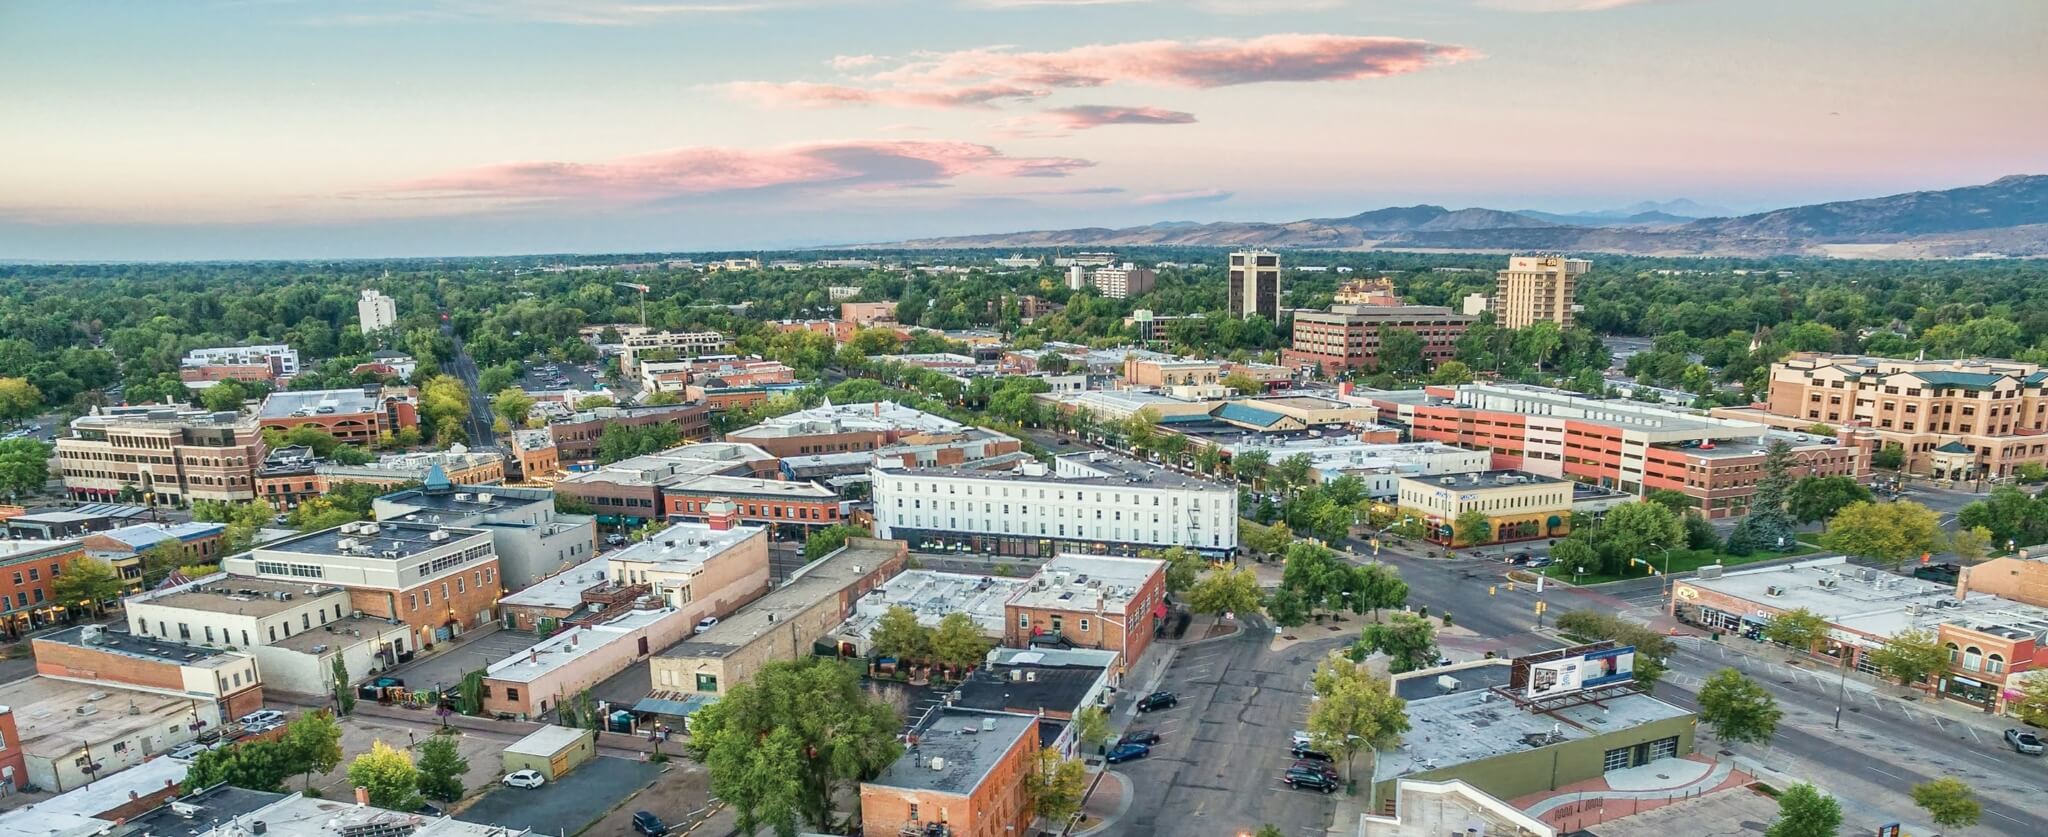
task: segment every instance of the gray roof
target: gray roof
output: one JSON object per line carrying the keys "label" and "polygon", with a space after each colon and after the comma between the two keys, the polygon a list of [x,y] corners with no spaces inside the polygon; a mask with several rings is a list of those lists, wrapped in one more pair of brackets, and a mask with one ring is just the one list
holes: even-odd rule
{"label": "gray roof", "polygon": [[1511,701],[1487,690],[1464,691],[1408,702],[1406,706],[1411,728],[1396,749],[1380,751],[1375,761],[1374,782],[1438,770],[1559,743],[1587,739],[1657,721],[1689,715],[1687,711],[1642,693],[1629,693],[1565,709],[1540,712],[1519,708]]}
{"label": "gray roof", "polygon": [[380,411],[383,407],[384,396],[381,390],[372,386],[343,389],[275,392],[265,398],[257,414],[266,419],[289,418],[303,411],[309,414],[345,414]]}
{"label": "gray roof", "polygon": [[908,790],[926,790],[965,796],[972,793],[1019,740],[1028,735],[1035,737],[1036,716],[955,708],[947,708],[931,713],[915,731],[916,744],[868,784]]}
{"label": "gray roof", "polygon": [[895,541],[884,541],[889,547],[871,546],[850,540],[848,545],[804,569],[782,586],[768,593],[707,630],[661,651],[659,656],[690,658],[703,657],[722,658],[757,641],[778,623],[783,623],[827,598],[835,597],[885,562],[896,558]]}
{"label": "gray roof", "polygon": [[[478,529],[447,527],[410,522],[386,521],[377,524],[378,530],[375,535],[345,533],[338,527],[265,544],[258,548],[263,552],[279,552],[335,556],[351,554],[363,557],[382,555],[387,551],[395,552],[394,560],[402,559],[474,536],[489,537],[488,533]],[[341,540],[352,540],[371,551],[366,554],[360,551],[353,553],[344,552],[339,545]],[[435,532],[444,530],[450,534],[448,540],[436,542],[429,538]]]}

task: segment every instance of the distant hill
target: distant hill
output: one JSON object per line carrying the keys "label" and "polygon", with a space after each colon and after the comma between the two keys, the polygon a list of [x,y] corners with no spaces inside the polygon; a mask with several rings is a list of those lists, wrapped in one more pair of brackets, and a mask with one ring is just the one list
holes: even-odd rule
{"label": "distant hill", "polygon": [[1684,198],[1613,218],[1585,217],[1604,213],[1563,214],[1472,208],[1453,210],[1433,205],[1382,208],[1344,217],[1285,222],[1170,222],[1133,227],[1048,230],[915,240],[887,246],[961,248],[1166,246],[1490,250],[1550,250],[1660,255],[1771,256],[1841,254],[1902,257],[1949,257],[1989,253],[2016,256],[2048,256],[2048,175],[2013,175],[1984,185],[1803,206],[1741,216],[1689,220],[1670,210],[1709,210]]}

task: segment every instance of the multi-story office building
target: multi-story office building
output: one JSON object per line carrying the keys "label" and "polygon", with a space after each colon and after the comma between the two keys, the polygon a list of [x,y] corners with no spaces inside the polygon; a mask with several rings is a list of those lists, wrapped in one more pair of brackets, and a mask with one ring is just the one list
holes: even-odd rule
{"label": "multi-story office building", "polygon": [[[1402,514],[1416,519],[1424,526],[1427,538],[1438,543],[1472,545],[1569,535],[1574,490],[1571,482],[1554,477],[1511,471],[1477,471],[1459,474],[1403,477],[1398,480],[1397,502]],[[1473,512],[1485,515],[1489,523],[1484,533],[1456,530],[1460,517]]]}
{"label": "multi-story office building", "polygon": [[740,525],[736,505],[730,503],[712,509],[703,523],[675,523],[607,557],[608,576],[614,584],[647,587],[647,593],[684,612],[692,624],[706,617],[724,618],[765,593],[770,587],[769,539],[765,527]]}
{"label": "multi-story office building", "polygon": [[1123,368],[1123,379],[1126,384],[1135,387],[1205,387],[1219,384],[1223,376],[1223,361],[1186,358],[1134,358],[1126,361]]}
{"label": "multi-story office building", "polygon": [[1166,612],[1165,562],[1151,559],[1067,554],[1049,560],[1009,598],[1005,605],[1005,645],[1021,648],[1044,644],[1115,651],[1119,654],[1116,670],[1128,670],[1148,649]]}
{"label": "multi-story office building", "polygon": [[1049,557],[1058,553],[1132,554],[1141,549],[1181,546],[1214,555],[1228,554],[1237,547],[1237,493],[1233,487],[1098,451],[1059,457],[1053,474],[1034,462],[1008,473],[947,468],[903,468],[879,462],[872,472],[876,536],[906,540],[919,550],[963,547],[984,553]]}
{"label": "multi-story office building", "polygon": [[397,324],[397,316],[395,300],[374,289],[365,289],[361,293],[358,303],[358,310],[361,333],[368,334],[391,328]]}
{"label": "multi-story office building", "polygon": [[1745,515],[1757,481],[1762,478],[1766,447],[1774,440],[1786,441],[1794,455],[1793,477],[1810,474],[1867,477],[1874,438],[1865,432],[1844,430],[1837,438],[1777,432],[1761,424],[1717,418],[1628,401],[1595,399],[1536,386],[1475,384],[1410,391],[1371,391],[1360,394],[1378,407],[1380,422],[1405,426],[1414,440],[1444,442],[1492,452],[1492,468],[1563,478],[1633,493],[1665,488],[1685,494],[1707,518]]}
{"label": "multi-story office building", "polygon": [[1140,268],[1127,261],[1120,266],[1097,268],[1089,277],[1091,282],[1105,298],[1124,299],[1149,293],[1156,283],[1156,271],[1149,268]]}
{"label": "multi-story office building", "polygon": [[1280,256],[1274,252],[1265,250],[1237,251],[1229,255],[1228,281],[1230,313],[1240,318],[1261,316],[1274,323],[1278,324],[1282,291]]}
{"label": "multi-story office building", "polygon": [[231,574],[313,585],[334,585],[347,589],[352,612],[400,622],[409,628],[408,644],[400,652],[428,647],[492,622],[503,585],[491,533],[480,529],[451,528],[411,522],[361,522],[275,541],[223,560],[223,569]]}
{"label": "multi-story office building", "polygon": [[409,629],[382,619],[358,616],[349,590],[329,584],[238,576],[223,573],[129,597],[123,603],[129,631],[135,638],[241,651],[256,658],[266,687],[315,696],[332,689],[334,659],[339,655],[352,681],[397,664],[405,650],[418,648],[409,642]]}
{"label": "multi-story office building", "polygon": [[841,321],[860,327],[868,327],[880,324],[893,324],[895,320],[896,302],[842,302],[841,307]]}
{"label": "multi-story office building", "polygon": [[378,384],[366,384],[357,388],[275,392],[266,397],[258,411],[259,422],[264,427],[287,431],[300,427],[313,427],[324,431],[343,442],[366,446],[376,444],[382,435],[418,427],[418,415],[414,389],[407,387],[388,388]]}
{"label": "multi-story office building", "polygon": [[1283,365],[1300,368],[1313,365],[1322,374],[1334,374],[1351,369],[1377,369],[1381,343],[1389,331],[1409,331],[1421,338],[1423,361],[1431,366],[1456,356],[1456,344],[1476,318],[1452,312],[1449,308],[1434,306],[1391,306],[1336,305],[1326,312],[1296,311],[1293,317],[1292,347],[1282,353]]}
{"label": "multi-story office building", "polygon": [[300,372],[300,359],[296,350],[285,344],[196,349],[189,351],[180,362],[180,378],[192,389],[205,388],[224,380],[254,381],[279,386]]}
{"label": "multi-story office building", "polygon": [[1357,305],[1383,307],[1394,307],[1401,306],[1402,302],[1396,294],[1393,280],[1385,275],[1379,277],[1355,279],[1347,282],[1336,291],[1332,302],[1337,305]]}
{"label": "multi-story office building", "polygon": [[1576,284],[1581,276],[1590,270],[1591,261],[1552,255],[1511,257],[1509,266],[1497,274],[1496,287],[1492,302],[1497,324],[1505,328],[1522,328],[1537,322],[1552,322],[1563,328],[1573,325]]}
{"label": "multi-story office building", "polygon": [[778,361],[730,356],[716,356],[672,361],[647,361],[640,364],[642,387],[645,392],[686,393],[691,383],[709,388],[744,387],[794,383],[793,369]]}
{"label": "multi-story office building", "polygon": [[1907,360],[1803,352],[1772,365],[1768,402],[1761,406],[1713,410],[1715,415],[1766,423],[1790,430],[1803,430],[1816,424],[1870,428],[1882,445],[1896,444],[1903,448],[1906,472],[1940,479],[1967,480],[2010,477],[2021,463],[2048,463],[2048,372],[2036,364],[2009,360]]}
{"label": "multi-story office building", "polygon": [[665,354],[672,353],[678,357],[689,357],[726,352],[732,344],[725,335],[717,332],[653,332],[637,331],[623,336],[620,354],[621,374],[634,377],[639,375],[639,364],[643,356],[650,352]]}
{"label": "multi-story office building", "polygon": [[551,422],[548,428],[553,438],[559,461],[575,462],[595,459],[605,427],[615,424],[634,427],[668,424],[676,427],[679,438],[686,441],[703,439],[711,435],[710,410],[705,404],[683,404],[611,406],[579,411]]}
{"label": "multi-story office building", "polygon": [[813,482],[725,476],[687,476],[665,481],[660,486],[663,513],[670,520],[695,520],[711,518],[722,503],[731,503],[736,509],[740,519],[753,524],[775,526],[779,534],[796,534],[843,522],[845,508],[837,492]]}
{"label": "multi-story office building", "polygon": [[560,514],[555,509],[555,494],[547,489],[481,486],[472,490],[458,486],[437,470],[421,486],[374,499],[373,514],[379,522],[407,522],[480,529],[491,533],[504,587],[516,590],[589,559],[596,552],[596,524],[591,516]]}
{"label": "multi-story office building", "polygon": [[757,477],[775,474],[777,459],[754,445],[731,442],[716,442],[684,446],[625,460],[595,470],[571,474],[555,482],[554,491],[591,505],[597,512],[599,523],[610,525],[635,525],[664,517],[663,486],[691,477],[707,475]]}
{"label": "multi-story office building", "polygon": [[232,412],[213,412],[157,407],[105,408],[71,422],[71,435],[55,441],[60,471],[68,495],[75,500],[115,500],[132,491],[158,505],[184,506],[195,500],[246,501],[256,498],[255,473],[265,457],[265,446],[256,419]]}

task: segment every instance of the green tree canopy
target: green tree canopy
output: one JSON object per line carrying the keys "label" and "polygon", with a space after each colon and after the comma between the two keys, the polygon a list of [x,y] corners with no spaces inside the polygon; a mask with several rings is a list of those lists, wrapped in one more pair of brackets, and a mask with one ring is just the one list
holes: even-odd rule
{"label": "green tree canopy", "polygon": [[374,741],[370,751],[359,755],[348,765],[347,778],[353,787],[365,789],[368,793],[370,804],[383,808],[410,812],[420,806],[419,781],[420,775],[410,755],[404,751],[394,749],[380,741]]}
{"label": "green tree canopy", "polygon": [[1765,837],[1837,837],[1843,818],[1839,803],[1810,784],[1802,782],[1787,789],[1778,796],[1779,809],[1778,818],[1765,830]]}
{"label": "green tree canopy", "polygon": [[1843,508],[1853,503],[1873,501],[1874,497],[1870,490],[1852,477],[1841,475],[1816,476],[1812,475],[1801,478],[1792,485],[1786,508],[1793,518],[1803,523],[1825,521],[1833,517]]}
{"label": "green tree canopy", "polygon": [[465,790],[462,779],[470,766],[467,760],[461,756],[452,735],[434,734],[418,744],[418,784],[420,793],[426,798],[444,802],[452,802],[462,799]]}
{"label": "green tree canopy", "polygon": [[1187,592],[1186,603],[1192,612],[1216,615],[1228,613],[1241,614],[1256,613],[1260,606],[1262,595],[1256,574],[1248,567],[1214,569],[1208,572]]}
{"label": "green tree canopy", "polygon": [[1386,749],[1397,745],[1410,727],[1403,700],[1391,694],[1386,681],[1364,665],[1350,660],[1340,653],[1330,655],[1318,667],[1311,680],[1311,686],[1318,699],[1311,703],[1307,726],[1312,742],[1323,751],[1343,754],[1346,776],[1355,776],[1355,754],[1366,749]]}
{"label": "green tree canopy", "polygon": [[1982,807],[1972,787],[1953,777],[1943,777],[1913,787],[1911,794],[1916,805],[1927,812],[1935,823],[1945,829],[1962,829],[1976,824],[1981,817]]}
{"label": "green tree canopy", "polygon": [[1726,741],[1759,744],[1771,738],[1782,715],[1773,696],[1761,686],[1732,668],[1725,668],[1709,677],[1698,693],[1699,714],[1702,721],[1710,725],[1718,737]]}
{"label": "green tree canopy", "polygon": [[1372,623],[1364,627],[1360,638],[1353,647],[1353,657],[1363,659],[1370,654],[1383,653],[1389,657],[1389,671],[1397,674],[1429,667],[1435,664],[1438,655],[1433,624],[1425,618],[1403,612],[1396,612],[1384,623]]}
{"label": "green tree canopy", "polygon": [[884,612],[868,636],[874,656],[911,660],[928,659],[932,652],[932,634],[930,629],[920,623],[915,612],[904,605],[893,605]]}
{"label": "green tree canopy", "polygon": [[870,696],[860,685],[857,672],[831,660],[808,659],[767,663],[750,681],[728,687],[723,698],[694,715],[688,745],[692,756],[708,766],[712,793],[734,807],[742,832],[764,823],[793,831],[798,820],[816,831],[833,827],[836,797],[859,781],[872,778],[902,755],[897,734],[902,724],[893,709]]}
{"label": "green tree canopy", "polygon": [[1895,568],[1907,560],[1935,550],[1943,541],[1937,513],[1922,505],[1909,501],[1882,503],[1863,501],[1848,505],[1835,515],[1821,541],[1823,546],[1854,556],[1866,558]]}

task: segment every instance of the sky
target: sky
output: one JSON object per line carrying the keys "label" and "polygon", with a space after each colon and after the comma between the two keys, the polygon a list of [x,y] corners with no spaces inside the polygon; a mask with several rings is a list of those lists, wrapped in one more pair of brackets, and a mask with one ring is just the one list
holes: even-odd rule
{"label": "sky", "polygon": [[182,0],[178,2],[0,0],[0,259],[73,260],[395,257],[750,249],[888,241],[931,236],[1188,220],[1298,220],[1414,203],[1570,212],[1682,197],[1739,211],[1977,184],[2008,174],[2048,172],[2048,4],[2038,0],[782,0]]}

